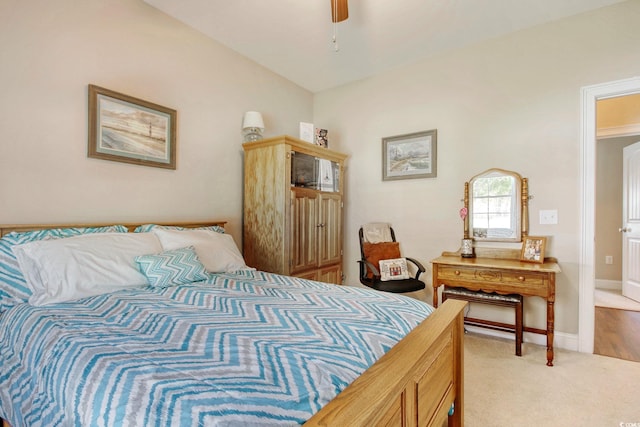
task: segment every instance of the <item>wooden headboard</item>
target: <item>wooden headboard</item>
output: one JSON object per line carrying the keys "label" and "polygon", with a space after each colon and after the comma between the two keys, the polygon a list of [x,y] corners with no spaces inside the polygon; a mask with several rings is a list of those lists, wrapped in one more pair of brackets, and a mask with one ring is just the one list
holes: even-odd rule
{"label": "wooden headboard", "polygon": [[56,228],[73,228],[96,227],[108,226],[116,224],[126,226],[130,232],[132,231],[137,227],[141,225],[148,224],[169,225],[172,226],[179,226],[187,228],[194,228],[208,226],[219,226],[224,227],[227,221],[208,221],[186,222],[147,221],[136,223],[121,222],[113,221],[115,222],[103,223],[92,223],[72,224],[68,223],[56,224],[28,224],[6,225],[0,225],[0,237],[1,237],[11,232],[22,232]]}

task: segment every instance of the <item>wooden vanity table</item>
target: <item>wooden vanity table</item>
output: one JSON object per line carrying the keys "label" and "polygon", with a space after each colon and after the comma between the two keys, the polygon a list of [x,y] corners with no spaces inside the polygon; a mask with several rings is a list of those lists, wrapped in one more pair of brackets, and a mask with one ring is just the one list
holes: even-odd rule
{"label": "wooden vanity table", "polygon": [[445,252],[439,257],[431,261],[433,266],[433,306],[438,307],[438,287],[445,285],[449,287],[465,288],[473,291],[496,292],[500,294],[519,294],[525,297],[534,296],[545,298],[547,304],[547,323],[546,330],[524,327],[524,331],[545,334],[547,338],[547,366],[553,366],[554,352],[553,348],[554,332],[555,277],[561,270],[555,258],[545,258],[543,263],[520,262],[520,250],[498,250],[477,248],[476,258],[462,258],[458,252]]}

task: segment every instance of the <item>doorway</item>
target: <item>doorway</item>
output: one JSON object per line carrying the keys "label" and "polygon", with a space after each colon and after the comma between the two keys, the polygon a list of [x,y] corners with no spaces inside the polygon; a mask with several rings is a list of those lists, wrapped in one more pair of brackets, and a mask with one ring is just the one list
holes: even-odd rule
{"label": "doorway", "polygon": [[[630,196],[624,196],[625,183],[629,183],[628,177],[623,176],[624,166],[628,164],[628,160],[623,160],[625,152],[632,153],[640,152],[640,102],[640,94],[597,101],[597,108],[596,181],[595,270],[595,306],[640,311],[640,301],[635,301],[623,292],[623,277],[637,276],[637,269],[633,268],[634,261],[628,259],[629,253],[629,245],[624,238],[630,236],[620,228],[627,225],[623,225],[625,200]],[[625,120],[633,120],[635,125],[603,127],[607,124],[623,122]],[[637,186],[633,185],[628,189],[637,192]],[[623,268],[625,257],[627,266],[626,275]],[[626,256],[622,248],[627,247]],[[638,288],[632,286],[633,292]],[[637,176],[637,171],[631,176]]]}
{"label": "doorway", "polygon": [[[640,94],[598,100],[596,107],[596,175],[595,278],[594,302],[595,306],[594,337],[594,354],[632,361],[640,362],[640,302],[630,299],[623,291],[624,278],[631,272],[636,276],[634,267],[630,267],[629,253],[625,254],[622,247],[628,248],[628,244],[623,243],[626,236],[620,227],[626,227],[624,217],[629,211],[624,209],[626,203],[625,187],[632,191],[636,186],[629,187],[629,178],[626,174],[633,173],[626,168],[630,159],[626,158],[640,149]],[[625,256],[627,268],[626,275],[623,267]]]}
{"label": "doorway", "polygon": [[596,106],[598,100],[640,93],[640,77],[596,85],[583,88],[581,92],[581,103],[582,107],[581,118],[581,192],[579,286],[579,327],[578,350],[582,352],[593,353],[594,347],[595,308],[594,300],[595,286],[595,201],[596,151]]}

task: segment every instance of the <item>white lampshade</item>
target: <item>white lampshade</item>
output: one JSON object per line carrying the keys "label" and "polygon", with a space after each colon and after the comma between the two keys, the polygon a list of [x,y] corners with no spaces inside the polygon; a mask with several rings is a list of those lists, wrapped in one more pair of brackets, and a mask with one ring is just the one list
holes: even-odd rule
{"label": "white lampshade", "polygon": [[250,111],[244,114],[243,123],[243,129],[252,128],[257,128],[264,131],[264,124],[262,116],[260,112]]}
{"label": "white lampshade", "polygon": [[243,124],[243,129],[244,141],[247,142],[257,141],[262,139],[262,133],[264,129],[264,124],[262,116],[260,112],[251,111],[244,113]]}

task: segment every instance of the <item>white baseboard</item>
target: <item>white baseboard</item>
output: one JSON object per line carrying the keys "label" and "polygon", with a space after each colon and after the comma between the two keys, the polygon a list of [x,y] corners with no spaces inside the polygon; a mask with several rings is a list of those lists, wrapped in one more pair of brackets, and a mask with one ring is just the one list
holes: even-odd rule
{"label": "white baseboard", "polygon": [[[554,348],[560,348],[571,351],[578,351],[578,335],[561,332],[554,332]],[[465,329],[470,332],[515,341],[515,335],[512,333],[500,331],[469,325],[465,325]],[[523,335],[523,342],[527,343],[527,342],[542,346],[546,346],[546,337],[545,335],[526,332]]]}
{"label": "white baseboard", "polygon": [[598,289],[622,290],[622,281],[610,280],[596,279],[595,282],[595,288]]}

